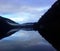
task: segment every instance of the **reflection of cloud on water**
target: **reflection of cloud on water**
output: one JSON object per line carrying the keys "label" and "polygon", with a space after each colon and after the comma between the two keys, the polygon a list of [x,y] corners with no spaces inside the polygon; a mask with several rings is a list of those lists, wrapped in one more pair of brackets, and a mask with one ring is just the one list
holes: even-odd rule
{"label": "reflection of cloud on water", "polygon": [[[36,30],[36,32],[34,31],[27,31],[29,32],[25,31],[20,30],[20,31],[17,32],[11,36],[4,39],[0,41],[0,51],[18,51],[16,50],[21,51],[29,51],[41,50],[46,51],[44,50],[48,51],[48,49],[51,49],[49,50],[54,51],[53,47],[51,47],[51,45],[42,38]],[[36,50],[34,50],[34,49],[35,49]]]}

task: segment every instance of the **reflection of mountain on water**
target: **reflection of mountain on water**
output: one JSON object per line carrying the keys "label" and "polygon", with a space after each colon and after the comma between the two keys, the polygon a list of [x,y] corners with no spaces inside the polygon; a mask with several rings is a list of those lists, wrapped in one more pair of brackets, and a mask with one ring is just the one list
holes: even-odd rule
{"label": "reflection of mountain on water", "polygon": [[36,23],[23,23],[25,24],[21,24],[22,30],[25,30],[30,31],[31,30],[32,32],[33,28],[33,25]]}
{"label": "reflection of mountain on water", "polygon": [[[0,33],[2,33],[0,35],[2,34],[3,37],[2,38],[4,38],[8,36],[10,36],[10,37],[8,37],[9,38],[3,39],[0,41],[0,51],[49,51],[50,50],[50,51],[55,51],[55,49],[51,45],[49,45],[49,43],[46,42],[45,40],[44,41],[42,37],[40,37],[40,35],[36,31],[31,31],[31,30],[34,30],[34,27],[33,27],[35,25],[35,23],[24,23],[24,24],[17,24],[17,23],[15,23],[14,21],[7,19],[1,17],[1,20],[0,21],[2,21],[2,23],[0,22],[1,26],[0,27],[1,28],[0,30],[2,29],[2,31]],[[24,32],[24,31],[21,31],[21,30],[28,30]],[[4,27],[4,29],[2,29],[1,27]],[[20,30],[19,32],[18,30]],[[12,36],[11,36],[12,33]],[[4,25],[2,26],[2,25]],[[2,19],[3,19],[3,20]],[[8,20],[9,20],[9,21]],[[3,23],[3,24],[2,23]],[[8,28],[7,27],[8,27]],[[14,33],[14,34],[13,34]]]}
{"label": "reflection of mountain on water", "polygon": [[7,38],[1,40],[0,43],[0,51],[55,51],[55,49],[45,40],[41,37],[37,31],[25,31],[21,30],[17,32],[11,36]]}

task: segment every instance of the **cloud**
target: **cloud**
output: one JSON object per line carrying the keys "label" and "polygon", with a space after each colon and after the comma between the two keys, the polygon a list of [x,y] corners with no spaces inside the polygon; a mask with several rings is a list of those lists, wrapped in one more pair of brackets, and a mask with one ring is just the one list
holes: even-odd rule
{"label": "cloud", "polygon": [[[12,20],[13,20],[20,23],[33,22],[37,22],[40,18],[49,8],[49,7],[36,8],[32,7],[26,7],[22,8],[23,11],[17,13],[11,14],[4,14],[3,16],[11,19]],[[27,9],[24,9],[25,8]]]}
{"label": "cloud", "polygon": [[44,0],[32,0],[34,1],[30,0],[0,0],[0,14],[6,14],[10,13],[8,14],[13,13],[25,11],[29,11],[27,10],[33,11],[35,7],[35,9],[36,11],[38,7],[39,9],[42,8],[43,10],[42,6],[43,7],[51,6],[54,2],[56,0],[51,1],[51,0],[42,1]]}
{"label": "cloud", "polygon": [[33,22],[37,22],[40,18],[51,6],[56,0],[44,0],[46,1],[40,0],[36,0],[38,1],[34,0],[33,1],[31,0],[0,0],[0,15],[11,19],[15,21],[20,23]]}
{"label": "cloud", "polygon": [[[22,23],[30,22],[34,22],[38,21],[41,16],[47,11],[56,0],[0,0],[0,15],[11,19],[17,22]],[[46,45],[47,46],[43,45],[45,44],[45,41],[42,39],[41,38],[38,33],[34,32],[22,32],[24,31],[17,33],[8,38],[4,39],[5,40],[0,41],[0,51],[10,51],[8,50],[13,51],[17,51],[19,48],[19,51],[21,51],[23,50],[21,49],[25,49],[23,51],[27,50],[25,51],[30,51],[28,50],[32,49],[32,51],[36,51],[33,49],[37,49],[35,50],[39,49],[39,51],[41,51],[42,48],[43,51],[43,48],[45,48],[44,50],[44,51],[48,48],[49,50],[50,48],[51,50],[50,46],[49,49],[48,47],[49,45],[48,46],[46,42]],[[26,49],[22,47],[27,46],[29,47],[27,48]],[[34,46],[34,47],[35,48],[31,47],[29,46]],[[41,47],[42,45],[43,47],[41,48]],[[37,45],[35,46],[33,45]],[[46,48],[44,47],[47,47],[47,48]],[[39,48],[36,48],[37,47]]]}
{"label": "cloud", "polygon": [[40,18],[51,6],[56,0],[44,0],[46,1],[42,0],[0,0],[0,15],[11,19],[15,21],[20,23],[33,22],[37,22]]}

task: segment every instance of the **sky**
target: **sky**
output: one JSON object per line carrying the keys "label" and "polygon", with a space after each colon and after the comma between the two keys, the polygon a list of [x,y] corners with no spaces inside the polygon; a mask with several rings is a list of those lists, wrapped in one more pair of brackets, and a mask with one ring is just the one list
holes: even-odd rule
{"label": "sky", "polygon": [[0,16],[1,16],[12,19],[13,20],[20,23],[33,22],[37,22],[42,15],[47,11],[56,0],[0,0]]}
{"label": "sky", "polygon": [[[17,22],[20,23],[35,22],[36,22],[40,19],[38,18],[42,18],[41,17],[52,5],[56,0],[0,0],[0,16],[2,16],[8,18]],[[51,45],[43,38],[42,37],[38,32],[39,31],[23,31],[21,30],[8,37],[1,40],[0,41],[0,51],[18,51],[16,50],[21,51],[55,51],[55,49],[51,46],[53,45]]]}

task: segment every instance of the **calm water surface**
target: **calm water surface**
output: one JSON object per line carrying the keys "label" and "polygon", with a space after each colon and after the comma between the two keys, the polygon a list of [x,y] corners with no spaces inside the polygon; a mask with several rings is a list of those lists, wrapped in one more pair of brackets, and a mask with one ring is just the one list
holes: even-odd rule
{"label": "calm water surface", "polygon": [[0,41],[0,51],[55,51],[55,49],[50,45],[52,44],[49,44],[44,38],[43,39],[41,35],[39,35],[38,31],[27,31],[19,30],[19,31],[8,37],[1,40]]}

